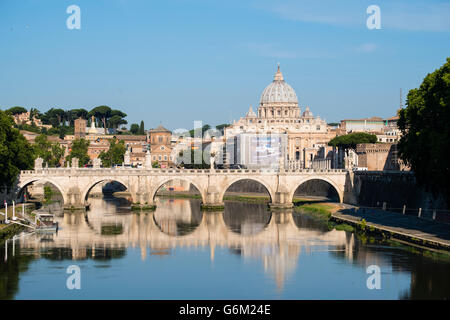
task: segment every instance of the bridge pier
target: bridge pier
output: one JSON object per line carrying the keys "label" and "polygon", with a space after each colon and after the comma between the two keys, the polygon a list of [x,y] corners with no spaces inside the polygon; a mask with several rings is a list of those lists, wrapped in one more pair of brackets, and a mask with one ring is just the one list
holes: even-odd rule
{"label": "bridge pier", "polygon": [[66,200],[64,203],[63,209],[66,210],[72,210],[70,211],[77,210],[85,210],[86,208],[86,204],[81,198],[81,193],[78,187],[71,187],[64,198]]}
{"label": "bridge pier", "polygon": [[205,201],[201,203],[201,208],[205,210],[213,210],[211,211],[219,210],[223,210],[224,208],[224,204],[223,199],[220,199],[220,195],[218,191],[216,186],[209,186],[207,191],[205,195]]}
{"label": "bridge pier", "polygon": [[142,188],[144,189],[138,189],[140,190],[133,194],[131,194],[132,199],[132,203],[131,208],[134,210],[155,210],[156,208],[156,203],[151,195],[151,193],[147,192],[143,186]]}
{"label": "bridge pier", "polygon": [[213,211],[218,210],[222,210],[225,208],[225,204],[223,203],[223,199],[220,198],[220,194],[218,188],[217,190],[217,186],[210,184],[207,189],[204,198],[204,202],[202,202],[201,207],[204,210],[209,210]]}
{"label": "bridge pier", "polygon": [[277,190],[272,198],[272,202],[269,204],[270,208],[277,209],[284,209],[291,208],[293,207],[292,198],[290,197],[290,193],[282,182],[278,181],[277,188]]}

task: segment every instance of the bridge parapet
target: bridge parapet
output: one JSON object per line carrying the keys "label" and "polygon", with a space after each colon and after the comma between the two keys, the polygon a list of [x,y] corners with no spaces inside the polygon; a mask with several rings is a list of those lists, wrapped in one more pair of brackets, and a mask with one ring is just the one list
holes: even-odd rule
{"label": "bridge parapet", "polygon": [[74,173],[78,175],[88,174],[90,175],[111,173],[124,175],[135,174],[200,174],[268,174],[272,175],[283,174],[305,174],[309,173],[314,174],[318,173],[337,174],[341,174],[349,171],[345,169],[307,169],[285,170],[277,171],[279,170],[263,169],[217,169],[213,170],[209,169],[165,169],[155,168],[151,169],[141,168],[67,168],[45,168],[33,170],[21,170],[21,176],[27,175],[46,174],[46,175],[51,174],[59,175],[67,173]]}

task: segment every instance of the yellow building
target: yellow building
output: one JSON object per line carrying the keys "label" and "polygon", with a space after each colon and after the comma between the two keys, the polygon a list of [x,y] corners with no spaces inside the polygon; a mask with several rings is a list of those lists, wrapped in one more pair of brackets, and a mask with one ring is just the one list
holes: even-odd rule
{"label": "yellow building", "polygon": [[150,151],[152,159],[152,162],[157,162],[160,166],[162,168],[172,167],[174,164],[174,157],[172,154],[172,146],[171,141],[172,133],[161,125],[158,126],[158,127],[149,131],[149,140],[151,148]]}

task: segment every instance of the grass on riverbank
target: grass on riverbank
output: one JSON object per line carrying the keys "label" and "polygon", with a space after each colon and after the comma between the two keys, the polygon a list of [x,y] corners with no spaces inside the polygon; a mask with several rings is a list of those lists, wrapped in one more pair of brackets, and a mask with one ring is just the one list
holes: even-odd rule
{"label": "grass on riverbank", "polygon": [[330,220],[332,213],[336,208],[335,206],[330,204],[324,203],[312,202],[304,200],[298,200],[294,202],[295,208],[295,212],[308,215],[315,219],[327,224],[329,230],[335,229],[341,231],[354,232],[354,227],[346,223],[338,224]]}
{"label": "grass on riverbank", "polygon": [[330,218],[332,213],[331,210],[331,206],[325,204],[319,203],[305,203],[302,201],[298,201],[294,203],[295,207],[295,211],[301,213],[306,213],[320,220],[323,220],[328,221]]}
{"label": "grass on riverbank", "polygon": [[12,223],[7,225],[1,224],[0,227],[0,240],[5,240],[12,237],[16,234],[23,230],[25,227],[22,226],[17,224]]}

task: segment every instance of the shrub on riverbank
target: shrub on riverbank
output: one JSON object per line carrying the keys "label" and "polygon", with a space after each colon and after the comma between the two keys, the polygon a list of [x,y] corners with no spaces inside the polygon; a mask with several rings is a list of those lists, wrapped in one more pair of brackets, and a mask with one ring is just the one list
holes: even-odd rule
{"label": "shrub on riverbank", "polygon": [[8,225],[0,225],[0,240],[5,240],[13,236],[23,230],[24,228],[23,226],[16,224],[12,224],[12,223]]}

